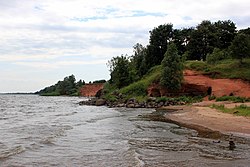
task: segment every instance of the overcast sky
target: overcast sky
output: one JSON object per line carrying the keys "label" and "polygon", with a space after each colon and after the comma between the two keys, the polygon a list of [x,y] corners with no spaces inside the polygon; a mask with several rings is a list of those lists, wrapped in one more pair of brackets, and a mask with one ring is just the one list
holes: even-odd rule
{"label": "overcast sky", "polygon": [[249,0],[0,0],[0,92],[33,92],[53,84],[67,76],[74,74],[77,80],[83,79],[87,82],[102,79],[109,80],[109,72],[106,64],[112,57],[124,54],[132,55],[133,49],[133,44],[140,43],[144,45],[148,44],[149,35],[149,31],[161,24],[171,23],[177,28],[195,26],[203,20],[209,20],[214,21],[231,19],[239,29],[250,27],[250,4]]}

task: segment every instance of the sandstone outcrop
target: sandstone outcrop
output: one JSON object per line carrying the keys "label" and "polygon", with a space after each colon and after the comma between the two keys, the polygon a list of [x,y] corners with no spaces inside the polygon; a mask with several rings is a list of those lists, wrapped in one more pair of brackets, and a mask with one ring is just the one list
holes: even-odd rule
{"label": "sandstone outcrop", "polygon": [[199,74],[198,72],[193,71],[189,70],[185,70],[184,75],[185,82],[189,84],[194,84],[192,85],[211,87],[211,94],[216,96],[217,97],[234,95],[232,96],[249,97],[250,97],[250,83],[248,82],[243,81],[239,79],[213,79],[207,76]]}
{"label": "sandstone outcrop", "polygon": [[82,87],[80,91],[81,96],[88,97],[92,97],[96,96],[96,95],[99,91],[103,89],[104,84],[102,83],[97,83],[95,84],[87,84]]}
{"label": "sandstone outcrop", "polygon": [[181,90],[180,90],[176,92],[170,91],[159,84],[153,84],[148,87],[147,91],[149,96],[157,97],[164,96],[172,97],[173,96],[193,96],[202,95],[200,96],[209,95],[213,95],[217,97],[226,96],[231,96],[250,97],[250,84],[249,82],[245,82],[239,79],[213,79],[207,76],[201,74],[197,72],[189,70],[185,70],[184,73],[184,82],[182,86]]}

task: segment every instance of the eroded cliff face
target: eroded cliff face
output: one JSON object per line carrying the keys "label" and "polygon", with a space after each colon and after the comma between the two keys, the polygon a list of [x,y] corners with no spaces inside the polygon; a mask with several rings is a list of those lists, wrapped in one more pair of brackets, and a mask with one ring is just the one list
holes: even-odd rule
{"label": "eroded cliff face", "polygon": [[[177,92],[172,92],[163,87],[158,84],[153,84],[149,86],[147,90],[148,94],[148,96],[158,97],[163,96],[178,96],[189,95],[194,96],[201,95],[205,95],[209,94],[214,95],[218,97],[226,95],[227,96],[231,95],[245,97],[250,97],[250,83],[237,79],[214,79],[210,78],[207,76],[202,75],[197,72],[189,70],[185,70],[184,73],[184,82],[181,90]],[[104,84],[100,83],[102,84],[88,84],[84,85],[81,89],[81,96],[90,97],[94,97],[97,93],[99,91],[103,89]]]}
{"label": "eroded cliff face", "polygon": [[97,93],[99,91],[103,89],[104,84],[103,83],[100,83],[96,84],[87,84],[82,87],[80,91],[81,96],[88,97],[94,97]]}
{"label": "eroded cliff face", "polygon": [[158,84],[152,84],[148,89],[148,95],[151,96],[157,97],[158,96],[170,96],[191,95],[204,95],[209,94],[214,95],[218,97],[226,95],[227,96],[231,95],[245,97],[250,97],[250,83],[237,79],[214,79],[210,78],[207,76],[202,75],[197,72],[189,70],[185,70],[184,73],[184,82],[181,89],[177,92],[172,92],[163,87]]}
{"label": "eroded cliff face", "polygon": [[227,96],[231,95],[243,97],[250,97],[250,83],[248,82],[243,81],[239,79],[213,79],[207,76],[202,75],[196,72],[188,70],[187,69],[184,73],[185,82],[197,85],[204,85],[212,88],[212,95],[214,95],[218,97],[226,95]]}

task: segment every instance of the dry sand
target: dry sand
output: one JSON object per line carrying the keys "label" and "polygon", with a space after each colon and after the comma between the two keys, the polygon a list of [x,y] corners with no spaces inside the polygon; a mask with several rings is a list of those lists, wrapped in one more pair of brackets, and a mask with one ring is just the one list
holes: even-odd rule
{"label": "dry sand", "polygon": [[[201,127],[204,129],[220,132],[220,133],[229,135],[231,134],[239,136],[244,137],[250,138],[250,119],[249,117],[237,116],[230,114],[220,112],[215,109],[208,107],[214,103],[219,104],[224,104],[226,107],[231,108],[242,103],[217,102],[204,101],[206,102],[196,103],[191,106],[182,106],[174,107],[176,111],[165,114],[165,118],[170,121],[189,127],[196,129]],[[174,108],[172,107],[167,107],[164,109],[169,109]],[[250,106],[250,103],[243,103],[246,105]]]}

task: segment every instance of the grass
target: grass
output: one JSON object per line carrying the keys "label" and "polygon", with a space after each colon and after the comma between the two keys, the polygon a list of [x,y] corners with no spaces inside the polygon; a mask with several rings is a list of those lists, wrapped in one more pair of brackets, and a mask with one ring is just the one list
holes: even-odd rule
{"label": "grass", "polygon": [[214,65],[210,65],[205,62],[201,61],[187,61],[185,64],[185,68],[202,72],[204,74],[208,75],[213,78],[223,78],[236,79],[240,79],[248,81],[250,81],[250,59],[248,58],[249,59],[244,59],[242,64],[240,64],[239,60],[235,59],[227,59],[219,61]]}
{"label": "grass", "polygon": [[168,101],[181,102],[189,103],[200,102],[202,101],[202,97],[200,96],[191,97],[189,96],[180,96],[178,97],[172,97],[174,98],[168,97],[158,97],[156,98],[156,102],[164,102]]}
{"label": "grass", "polygon": [[227,108],[223,105],[216,105],[214,104],[210,107],[213,108],[214,108],[225,113],[228,113],[241,116],[245,116],[250,117],[250,107],[249,107],[246,105],[242,104],[238,106],[237,106],[234,108]]}
{"label": "grass", "polygon": [[160,80],[161,72],[161,65],[153,67],[150,71],[149,71],[147,75],[146,75],[140,80],[125,87],[120,90],[121,93],[129,97],[134,97],[138,96],[143,97],[147,96],[147,89],[149,85]]}
{"label": "grass", "polygon": [[241,97],[235,96],[224,96],[216,98],[216,101],[229,101],[237,103],[238,102],[242,103],[246,102],[250,102],[250,98]]}

